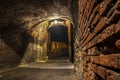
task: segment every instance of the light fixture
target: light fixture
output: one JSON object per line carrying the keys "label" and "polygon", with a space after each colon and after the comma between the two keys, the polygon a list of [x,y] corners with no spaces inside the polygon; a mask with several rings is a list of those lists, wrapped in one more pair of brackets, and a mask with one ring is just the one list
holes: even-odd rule
{"label": "light fixture", "polygon": [[55,20],[54,23],[57,24],[58,22],[59,21]]}

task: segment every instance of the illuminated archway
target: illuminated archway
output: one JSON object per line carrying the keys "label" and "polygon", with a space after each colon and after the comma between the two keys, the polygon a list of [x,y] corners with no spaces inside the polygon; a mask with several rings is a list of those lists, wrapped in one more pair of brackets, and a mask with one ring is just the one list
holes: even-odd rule
{"label": "illuminated archway", "polygon": [[48,57],[49,48],[49,44],[50,40],[49,38],[50,36],[48,30],[49,29],[56,26],[60,25],[66,27],[68,31],[67,30],[68,34],[68,46],[69,58],[68,58],[70,62],[71,60],[72,55],[71,46],[71,28],[73,25],[72,20],[67,17],[52,17],[54,18],[49,18],[42,21],[35,27],[33,28],[32,35],[34,39],[34,46],[33,44],[35,54],[35,58],[37,59],[34,59],[38,62],[46,62],[49,56]]}

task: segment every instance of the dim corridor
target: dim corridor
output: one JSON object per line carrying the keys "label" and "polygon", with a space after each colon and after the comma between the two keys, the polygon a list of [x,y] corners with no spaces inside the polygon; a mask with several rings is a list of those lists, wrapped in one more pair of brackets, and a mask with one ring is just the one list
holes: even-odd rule
{"label": "dim corridor", "polygon": [[[0,80],[120,80],[120,0],[0,0]],[[62,60],[57,60],[60,59],[62,58]],[[68,58],[70,62],[67,60]],[[53,59],[55,60],[48,60]],[[70,63],[73,62],[74,64]]]}

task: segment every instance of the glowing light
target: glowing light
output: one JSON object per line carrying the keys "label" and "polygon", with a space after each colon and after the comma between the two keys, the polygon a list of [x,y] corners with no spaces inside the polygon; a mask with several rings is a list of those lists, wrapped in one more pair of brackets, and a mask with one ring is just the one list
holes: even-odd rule
{"label": "glowing light", "polygon": [[57,20],[54,21],[56,25],[58,22]]}

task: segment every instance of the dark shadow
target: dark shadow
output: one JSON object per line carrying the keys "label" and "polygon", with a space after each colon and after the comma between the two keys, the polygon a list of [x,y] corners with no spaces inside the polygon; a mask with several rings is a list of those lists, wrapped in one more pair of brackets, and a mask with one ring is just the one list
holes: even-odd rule
{"label": "dark shadow", "polygon": [[58,26],[60,25],[52,27],[48,30],[50,34],[50,41],[54,41],[66,43],[67,46],[68,44],[68,31],[67,27],[63,26]]}
{"label": "dark shadow", "polygon": [[[49,55],[49,58],[55,59],[62,58],[68,58],[68,54],[69,56],[68,51],[68,31],[67,27],[59,25],[52,27],[48,30],[48,32],[50,35],[50,45],[49,43],[50,47],[50,54],[52,55]],[[57,44],[58,46],[59,47],[61,45],[62,44],[66,45],[66,48],[59,48],[57,50]],[[52,52],[52,46],[54,48],[55,46],[55,48]],[[61,46],[63,47],[63,45]]]}
{"label": "dark shadow", "polygon": [[23,56],[29,43],[29,39],[30,37],[26,32],[28,31],[19,26],[11,23],[11,24],[7,26],[2,26],[4,27],[0,28],[0,37],[10,49],[12,49],[15,53],[12,54],[16,54],[21,57],[21,60]]}

